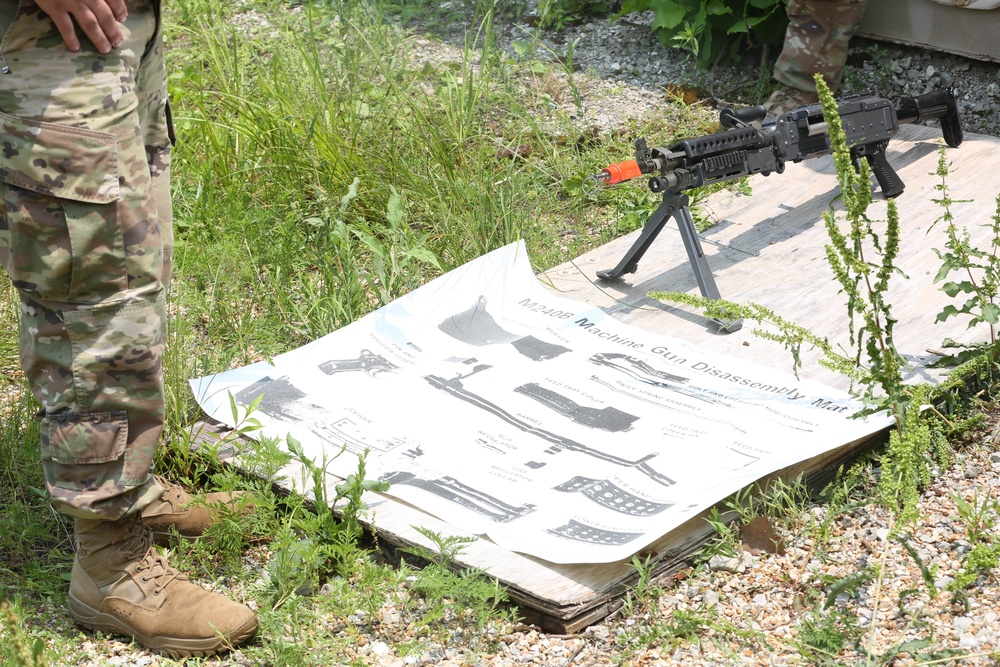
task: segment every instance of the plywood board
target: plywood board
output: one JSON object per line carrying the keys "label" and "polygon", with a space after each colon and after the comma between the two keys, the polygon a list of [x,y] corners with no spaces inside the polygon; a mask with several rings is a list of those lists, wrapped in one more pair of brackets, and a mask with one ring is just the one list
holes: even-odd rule
{"label": "plywood board", "polygon": [[[701,235],[703,247],[723,298],[740,303],[757,303],[829,340],[850,350],[845,301],[824,256],[828,237],[822,218],[825,210],[841,211],[832,160],[827,156],[788,166],[784,174],[750,178],[752,196],[720,191],[702,205],[717,224]],[[671,220],[639,263],[638,271],[611,282],[596,278],[596,271],[614,267],[632,244],[638,232],[620,238],[544,273],[542,279],[563,296],[597,305],[620,320],[646,330],[671,335],[713,351],[791,371],[791,356],[781,347],[752,336],[750,325],[732,334],[716,334],[717,327],[694,310],[663,303],[647,297],[649,292],[669,291],[699,293],[676,227]],[[911,361],[910,377],[934,381],[940,374],[925,367],[946,337],[962,342],[988,340],[989,332],[985,326],[967,330],[967,320],[953,318],[944,323],[935,323],[936,314],[952,301],[933,280],[941,264],[934,250],[945,248],[944,223],[937,223],[943,209],[932,201],[939,198],[937,168],[940,131],[907,124],[888,148],[888,159],[907,186],[896,202],[902,226],[898,266],[908,278],[894,277],[889,294],[896,325],[897,349]],[[968,228],[974,244],[988,249],[991,219],[995,211],[1000,182],[991,173],[1000,167],[1000,139],[972,135],[957,149],[946,149],[952,172],[947,181],[953,199],[973,200],[951,206],[957,224]],[[801,375],[847,390],[849,381],[818,366],[814,354],[806,356]],[[887,204],[876,195],[874,218],[884,218]]]}
{"label": "plywood board", "polygon": [[[752,197],[722,191],[703,204],[720,222],[702,236],[723,297],[736,301],[761,303],[819,334],[846,343],[845,307],[824,257],[825,232],[821,213],[834,205],[837,187],[829,157],[790,166],[784,174],[751,179]],[[603,308],[615,318],[646,330],[667,334],[719,352],[773,366],[791,368],[788,353],[743,331],[721,336],[700,314],[657,302],[647,296],[648,291],[698,291],[676,229],[665,229],[639,264],[638,271],[614,282],[597,281],[595,271],[615,266],[638,233],[623,237],[539,276],[560,294]],[[899,264],[911,278],[892,287],[899,349],[913,360],[913,377],[932,377],[922,363],[932,357],[925,352],[946,337],[962,340],[982,340],[984,330],[967,331],[960,320],[934,325],[934,316],[948,300],[931,281],[940,263],[932,248],[944,248],[942,228],[930,229],[942,211],[930,201],[936,197],[937,130],[905,126],[899,139],[890,145],[889,159],[908,187],[898,203],[904,229]],[[484,538],[467,545],[457,565],[482,569],[505,584],[529,620],[552,632],[572,632],[599,621],[616,608],[636,574],[629,561],[595,565],[557,565],[502,549]],[[948,152],[954,170],[949,182],[954,198],[976,199],[952,208],[960,224],[968,225],[975,238],[987,238],[987,231],[978,226],[990,223],[998,187],[991,173],[1000,167],[998,139],[970,136],[961,148]],[[414,528],[419,526],[445,536],[465,533],[404,502],[374,494],[367,499],[372,511],[366,519],[381,541],[398,546],[434,545]],[[668,534],[639,554],[658,560],[657,575],[677,570],[711,533],[703,513]],[[801,475],[816,482],[829,476],[839,464],[865,448],[869,442],[854,442],[774,474],[786,478]],[[846,388],[846,382],[816,366],[815,359],[807,356],[801,375]],[[199,424],[205,434],[220,427]],[[329,489],[341,480],[330,478]]]}

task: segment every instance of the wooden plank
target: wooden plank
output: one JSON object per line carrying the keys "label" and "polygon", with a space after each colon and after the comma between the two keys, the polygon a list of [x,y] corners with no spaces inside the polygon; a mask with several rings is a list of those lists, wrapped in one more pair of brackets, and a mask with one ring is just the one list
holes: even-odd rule
{"label": "wooden plank", "polygon": [[[847,343],[845,307],[823,256],[826,233],[821,219],[838,192],[829,157],[790,166],[784,174],[751,179],[752,197],[719,192],[705,204],[721,222],[703,235],[704,245],[723,296],[736,301],[757,302],[835,342]],[[698,292],[676,230],[665,229],[639,264],[638,272],[616,282],[597,283],[595,271],[616,265],[638,233],[623,237],[539,276],[561,295],[599,306],[622,321],[638,327],[690,341],[706,349],[776,367],[790,368],[790,358],[780,347],[752,337],[747,331],[719,336],[702,316],[647,298],[649,291]],[[908,187],[898,202],[903,230],[899,265],[912,279],[895,283],[891,290],[899,349],[914,361],[913,377],[934,377],[923,365],[929,356],[924,352],[947,336],[964,341],[983,340],[984,328],[966,332],[965,323],[957,320],[935,326],[933,317],[949,300],[931,281],[940,263],[932,248],[944,248],[943,227],[931,228],[942,211],[930,201],[935,197],[938,130],[907,125],[889,148],[889,159]],[[622,595],[637,576],[629,563],[557,565],[503,549],[483,537],[466,546],[457,564],[482,569],[502,582],[530,620],[553,632],[574,632],[602,619],[621,604]],[[949,182],[954,198],[975,198],[974,202],[952,207],[959,223],[968,226],[975,242],[988,238],[988,231],[978,226],[989,223],[995,207],[996,179],[989,176],[1000,169],[998,139],[975,136],[947,155],[955,167]],[[368,520],[381,541],[397,546],[435,546],[413,527],[421,526],[441,535],[470,535],[412,506],[381,494],[367,498],[372,510]],[[654,574],[659,576],[676,571],[711,536],[704,512],[658,540],[642,553],[658,560]],[[852,443],[768,476],[793,478],[801,474],[813,484],[828,478],[838,465],[868,447],[871,439]],[[800,375],[845,388],[847,382],[815,365],[815,355],[807,355]],[[298,469],[286,470],[287,479],[301,479]],[[331,476],[327,484],[331,490],[341,479]],[[304,493],[284,482],[284,488]]]}
{"label": "wooden plank", "polygon": [[[822,218],[824,210],[843,210],[835,200],[838,190],[831,157],[827,156],[788,166],[784,174],[751,178],[752,196],[718,192],[704,206],[719,223],[702,235],[702,243],[723,298],[742,303],[758,303],[849,350],[846,302],[825,259],[824,246],[829,242]],[[646,295],[652,291],[699,292],[675,227],[670,222],[640,261],[637,272],[616,281],[597,280],[595,271],[615,266],[638,235],[637,231],[543,273],[542,280],[564,296],[598,306],[622,322],[695,343],[705,349],[791,371],[791,357],[780,346],[754,337],[749,331],[717,335],[714,326],[697,312],[656,301]],[[889,295],[896,324],[897,349],[913,363],[909,376],[933,381],[941,375],[925,367],[934,357],[926,352],[948,337],[961,342],[986,341],[990,333],[985,325],[969,330],[961,318],[935,324],[936,313],[952,301],[932,281],[941,263],[933,251],[945,247],[944,224],[933,225],[943,212],[932,200],[937,198],[938,129],[907,125],[889,147],[888,158],[906,185],[906,192],[896,200],[902,228],[898,266],[910,279],[894,278]],[[957,223],[968,227],[973,242],[988,248],[989,228],[999,182],[989,174],[1000,167],[1000,139],[972,135],[957,149],[947,149],[953,172],[948,180],[953,199],[974,199],[952,207]],[[801,375],[847,390],[847,380],[816,365],[817,354],[807,354]],[[872,207],[876,217],[884,217],[886,202],[879,201]]]}

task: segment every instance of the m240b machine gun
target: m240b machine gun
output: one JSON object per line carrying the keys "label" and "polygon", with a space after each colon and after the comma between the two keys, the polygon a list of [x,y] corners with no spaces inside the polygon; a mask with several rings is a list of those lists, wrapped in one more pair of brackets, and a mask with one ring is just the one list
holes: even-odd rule
{"label": "m240b machine gun", "polygon": [[[708,299],[720,299],[720,294],[700,244],[688,207],[687,190],[754,174],[782,173],[789,162],[797,162],[833,152],[821,104],[812,104],[767,119],[763,106],[735,110],[722,109],[719,120],[725,131],[678,142],[668,148],[649,148],[642,137],[636,141],[636,159],[611,165],[590,179],[609,185],[649,174],[648,186],[652,192],[663,193],[662,202],[646,222],[638,239],[615,268],[596,272],[599,278],[613,280],[637,270],[638,262],[671,216],[675,218],[701,293]],[[848,97],[838,101],[838,110],[855,165],[863,158],[867,160],[885,197],[894,198],[903,192],[904,184],[886,160],[885,150],[890,139],[895,136],[901,124],[939,119],[946,144],[957,148],[963,137],[955,96],[950,89],[939,89],[919,96],[904,98],[897,107],[875,93]],[[759,129],[752,124],[761,120]]]}

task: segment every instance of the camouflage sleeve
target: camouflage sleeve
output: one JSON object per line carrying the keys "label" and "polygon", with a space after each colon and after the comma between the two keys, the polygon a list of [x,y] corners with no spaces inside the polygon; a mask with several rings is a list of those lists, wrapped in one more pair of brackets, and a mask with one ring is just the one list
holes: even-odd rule
{"label": "camouflage sleeve", "polygon": [[789,22],[782,51],[775,65],[774,78],[785,85],[801,90],[815,92],[814,75],[818,73],[823,76],[831,90],[836,91],[840,86],[848,52],[848,45],[862,19],[868,0],[790,0],[787,9]]}

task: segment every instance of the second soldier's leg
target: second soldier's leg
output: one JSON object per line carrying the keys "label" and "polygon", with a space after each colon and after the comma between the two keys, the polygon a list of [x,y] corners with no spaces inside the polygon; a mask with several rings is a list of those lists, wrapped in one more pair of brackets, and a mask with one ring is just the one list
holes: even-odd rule
{"label": "second soldier's leg", "polygon": [[775,65],[774,78],[785,85],[798,90],[815,93],[814,74],[821,74],[832,91],[836,91],[840,85],[848,53],[848,45],[862,19],[867,0],[790,0],[787,9],[789,22],[782,51]]}

